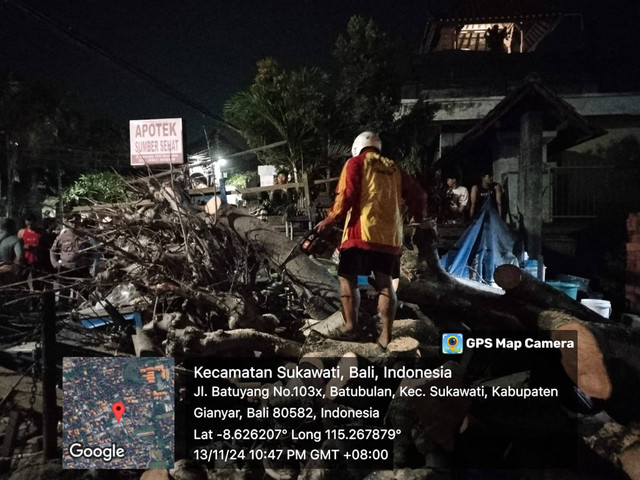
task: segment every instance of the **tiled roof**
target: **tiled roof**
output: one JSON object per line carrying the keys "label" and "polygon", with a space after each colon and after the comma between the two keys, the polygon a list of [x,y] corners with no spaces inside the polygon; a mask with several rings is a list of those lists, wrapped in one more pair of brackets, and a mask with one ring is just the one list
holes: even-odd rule
{"label": "tiled roof", "polygon": [[453,9],[439,19],[440,22],[453,22],[463,21],[467,23],[488,23],[494,21],[511,21],[555,17],[568,13],[574,13],[571,8],[570,2],[557,0],[460,0]]}
{"label": "tiled roof", "polygon": [[517,119],[523,111],[532,110],[542,110],[546,119],[545,124],[546,129],[559,129],[557,137],[553,140],[554,148],[562,150],[600,136],[604,134],[604,130],[591,125],[569,104],[560,98],[552,91],[537,80],[531,79],[518,89],[507,96],[481,120],[474,125],[455,146],[440,159],[436,163],[442,166],[464,155],[480,141],[482,137],[493,129],[498,128],[501,123],[514,125],[514,112]]}

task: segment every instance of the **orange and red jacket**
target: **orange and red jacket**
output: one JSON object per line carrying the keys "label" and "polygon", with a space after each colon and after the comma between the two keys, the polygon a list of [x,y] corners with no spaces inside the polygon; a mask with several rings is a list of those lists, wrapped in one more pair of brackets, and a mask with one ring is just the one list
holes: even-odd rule
{"label": "orange and red jacket", "polygon": [[336,190],[336,197],[332,207],[327,216],[337,221],[345,217],[344,231],[339,251],[354,247],[399,255],[402,251],[403,199],[409,213],[415,220],[420,221],[426,208],[426,195],[419,185],[391,160],[372,150],[365,150],[360,155],[350,158],[343,168]]}

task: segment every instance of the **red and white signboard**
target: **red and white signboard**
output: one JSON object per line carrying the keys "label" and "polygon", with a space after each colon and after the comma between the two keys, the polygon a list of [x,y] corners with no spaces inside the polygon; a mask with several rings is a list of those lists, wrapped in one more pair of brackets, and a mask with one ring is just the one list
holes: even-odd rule
{"label": "red and white signboard", "polygon": [[136,166],[169,164],[182,164],[184,160],[182,126],[182,118],[171,118],[167,119],[130,120],[130,141],[131,165]]}

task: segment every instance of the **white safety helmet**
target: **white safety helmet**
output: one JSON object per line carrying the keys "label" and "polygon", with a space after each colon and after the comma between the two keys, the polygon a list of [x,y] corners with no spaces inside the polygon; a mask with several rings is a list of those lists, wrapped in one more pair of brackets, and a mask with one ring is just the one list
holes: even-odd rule
{"label": "white safety helmet", "polygon": [[352,156],[356,156],[360,154],[362,150],[367,147],[375,147],[379,151],[381,151],[381,141],[377,134],[370,131],[365,131],[358,135],[355,139],[353,143],[351,152]]}

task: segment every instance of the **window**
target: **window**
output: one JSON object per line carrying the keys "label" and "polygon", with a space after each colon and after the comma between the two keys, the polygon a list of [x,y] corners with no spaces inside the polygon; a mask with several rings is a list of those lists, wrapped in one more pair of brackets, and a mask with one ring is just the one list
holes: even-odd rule
{"label": "window", "polygon": [[510,52],[511,40],[514,24],[510,23],[500,23],[496,24],[468,24],[463,26],[459,31],[457,35],[457,42],[456,49],[460,50],[475,51],[485,51],[489,50],[490,41],[488,41],[492,35],[496,35],[502,38],[502,43],[506,52]]}

